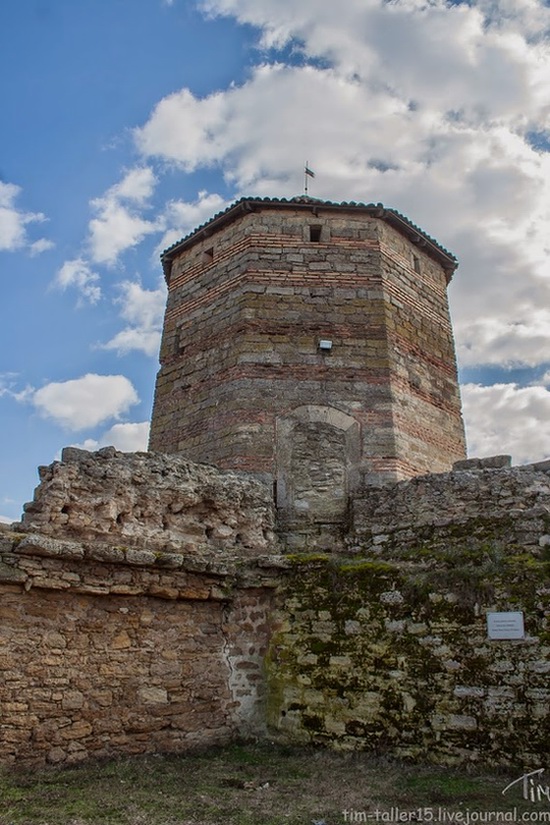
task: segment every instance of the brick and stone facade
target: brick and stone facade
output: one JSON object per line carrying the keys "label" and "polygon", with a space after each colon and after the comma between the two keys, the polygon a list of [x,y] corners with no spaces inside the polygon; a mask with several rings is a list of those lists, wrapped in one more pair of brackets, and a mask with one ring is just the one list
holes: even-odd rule
{"label": "brick and stone facade", "polygon": [[[512,469],[508,457],[464,460],[464,440],[446,288],[456,263],[452,256],[398,213],[375,205],[333,204],[300,198],[289,201],[244,199],[164,253],[169,292],[151,436],[154,452],[123,454],[108,446],[94,454],[67,447],[60,462],[39,469],[40,484],[20,523],[0,529],[0,764],[67,764],[119,754],[178,751],[252,735],[447,762],[479,761],[537,767],[547,751],[550,728],[548,676],[550,669],[550,461]],[[523,613],[525,633],[515,638],[492,639],[486,630],[489,613]]]}
{"label": "brick and stone facade", "polygon": [[258,474],[275,483],[280,512],[292,519],[329,522],[341,520],[363,475],[370,483],[398,480],[427,472],[443,472],[464,455],[464,436],[446,287],[457,264],[453,256],[397,212],[378,205],[337,204],[299,197],[290,201],[243,199],[165,252],[163,262],[169,289],[151,431],[151,450],[183,453],[191,459]]}

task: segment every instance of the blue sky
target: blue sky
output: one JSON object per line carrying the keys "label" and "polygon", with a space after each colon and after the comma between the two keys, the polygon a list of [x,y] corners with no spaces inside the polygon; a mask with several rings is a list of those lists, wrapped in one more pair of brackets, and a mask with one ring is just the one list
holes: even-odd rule
{"label": "blue sky", "polygon": [[550,455],[550,8],[539,0],[473,0],[467,4],[420,0],[218,0],[4,0],[0,6],[0,271],[2,298],[0,333],[0,520],[17,519],[37,480],[36,466],[54,461],[63,445],[76,444],[92,449],[111,443],[123,450],[145,449],[165,295],[158,258],[160,251],[242,195],[289,197],[302,192],[304,159],[317,173],[309,194],[332,200],[380,201],[401,211],[459,257],[460,265],[450,290],[470,454],[511,453],[518,464]]}

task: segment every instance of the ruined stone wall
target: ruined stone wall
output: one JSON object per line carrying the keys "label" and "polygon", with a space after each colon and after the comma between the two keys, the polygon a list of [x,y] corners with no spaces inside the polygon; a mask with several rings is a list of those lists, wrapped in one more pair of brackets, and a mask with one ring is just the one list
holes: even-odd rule
{"label": "ruined stone wall", "polygon": [[61,461],[39,469],[40,483],[32,502],[26,505],[22,521],[25,530],[53,536],[106,542],[123,550],[135,547],[145,550],[151,561],[157,549],[168,551],[176,548],[181,559],[182,555],[256,556],[267,550],[273,540],[274,517],[271,490],[253,478],[233,473],[225,473],[207,465],[197,465],[183,457],[148,453],[119,453],[111,446],[94,453],[69,447],[63,450]]}
{"label": "ruined stone wall", "polygon": [[[168,554],[157,553],[155,563],[130,550],[115,562],[104,560],[109,554],[106,544],[95,549],[38,535],[18,534],[0,530],[0,750],[2,763],[67,763],[122,754],[177,751],[229,741],[237,735],[262,734],[264,727],[262,664],[269,635],[270,585],[264,574],[236,587],[236,569],[210,561],[175,567]],[[121,556],[120,550],[113,548],[113,556]]]}
{"label": "ruined stone wall", "polygon": [[386,551],[418,548],[421,543],[425,548],[454,547],[457,539],[475,548],[500,545],[539,552],[543,546],[550,545],[550,461],[510,468],[509,457],[502,456],[481,460],[468,460],[457,464],[458,469],[448,474],[430,474],[381,488],[364,487],[353,503],[353,537],[350,542],[363,551],[374,551],[382,557]]}
{"label": "ruined stone wall", "polygon": [[[118,453],[112,448],[92,454],[68,448],[61,461],[41,470],[41,483],[15,531],[2,526],[0,540],[0,761],[67,764],[90,758],[126,753],[175,751],[227,741],[236,735],[264,731],[262,664],[269,635],[269,607],[273,584],[255,561],[272,547],[273,508],[260,483],[173,457]],[[249,569],[241,569],[242,562],[254,552]]]}
{"label": "ruined stone wall", "polygon": [[[178,456],[118,453],[110,448],[94,454],[71,450],[49,468],[41,468],[41,482],[21,524],[0,529],[0,761],[65,764],[115,754],[183,750],[250,734],[446,762],[481,761],[539,766],[550,737],[550,463],[510,469],[501,461],[467,462],[453,473],[427,476],[378,488],[364,488],[353,503],[355,527],[333,553],[291,552],[273,536],[274,516],[270,493],[255,479],[189,462]],[[526,635],[513,641],[487,638],[487,611],[523,611]]]}
{"label": "ruined stone wall", "polygon": [[[485,764],[515,763],[537,767],[547,753],[550,724],[550,462],[510,469],[501,458],[463,462],[463,468],[449,474],[425,476],[376,489],[367,487],[354,503],[355,530],[348,535],[347,554],[338,556],[312,552],[287,556],[288,570],[279,594],[277,621],[268,660],[270,690],[269,722],[285,740],[321,743],[444,762],[484,760]],[[524,612],[525,636],[514,641],[488,638],[487,612]]]}
{"label": "ruined stone wall", "polygon": [[[280,599],[268,660],[269,687],[268,720],[271,730],[286,742],[311,743],[442,763],[479,762],[485,765],[514,764],[537,768],[547,755],[550,735],[549,689],[550,659],[550,581],[548,564],[533,554],[478,553],[455,545],[445,553],[423,554],[421,545],[408,555],[388,554],[383,561],[372,557],[348,561],[332,557],[293,556]],[[494,640],[487,637],[486,611],[519,611],[524,611],[526,637],[516,640]]]}

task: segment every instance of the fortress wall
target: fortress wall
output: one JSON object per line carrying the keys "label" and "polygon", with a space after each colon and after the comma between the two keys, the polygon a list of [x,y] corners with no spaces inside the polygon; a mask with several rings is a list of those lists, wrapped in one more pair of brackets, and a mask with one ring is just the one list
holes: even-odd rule
{"label": "fortress wall", "polygon": [[[423,476],[379,488],[365,487],[353,502],[354,529],[347,536],[347,555],[337,556],[313,552],[288,556],[290,568],[280,591],[277,629],[272,638],[268,671],[270,675],[269,723],[286,739],[444,762],[485,760],[485,764],[519,763],[536,767],[547,754],[550,731],[550,461],[518,468],[505,467],[506,457],[461,462],[453,473]],[[486,613],[523,613],[525,636],[515,639],[489,639]]]}
{"label": "fortress wall", "polygon": [[261,668],[268,637],[267,612],[271,590],[262,583],[266,576],[254,575],[255,560],[246,581],[237,568],[244,559],[268,552],[273,543],[273,507],[266,489],[255,480],[189,462],[181,457],[149,454],[122,454],[110,447],[95,453],[67,448],[61,461],[40,469],[41,482],[15,531],[2,527],[0,534],[0,749],[2,762],[65,763],[123,753],[174,751],[226,741],[238,732],[263,730]]}
{"label": "fortress wall", "polygon": [[[549,563],[529,554],[476,552],[459,545],[456,539],[446,552],[423,554],[422,545],[406,556],[365,557],[350,560],[321,555],[294,556],[282,590],[266,667],[269,679],[268,724],[284,742],[308,743],[445,764],[479,762],[486,766],[513,764],[537,768],[547,757],[550,738],[550,586]],[[505,640],[488,638],[486,612],[524,612],[525,637]]]}
{"label": "fortress wall", "polygon": [[157,551],[153,562],[148,552],[92,543],[84,543],[0,530],[0,750],[2,763],[69,763],[120,754],[181,750],[229,741],[237,732],[260,733],[263,729],[261,672],[268,636],[269,587],[243,582],[235,588],[236,572],[231,563],[178,558],[176,554]]}
{"label": "fortress wall", "polygon": [[33,502],[25,505],[22,526],[27,531],[82,541],[105,542],[122,551],[132,548],[145,550],[153,561],[155,551],[172,551],[194,557],[202,555],[225,559],[232,555],[255,557],[269,551],[274,539],[274,516],[271,491],[254,478],[191,462],[181,455],[146,453],[121,453],[110,446],[93,453],[73,448],[63,450],[61,462],[39,468],[40,484],[35,491]]}
{"label": "fortress wall", "polygon": [[459,461],[454,472],[421,476],[392,485],[376,488],[366,486],[353,502],[354,542],[363,550],[375,550],[381,554],[394,549],[446,546],[452,547],[455,538],[475,548],[497,543],[540,552],[544,546],[550,545],[550,461],[510,468],[507,455],[489,458]]}
{"label": "fortress wall", "polygon": [[[118,453],[110,448],[93,454],[67,449],[61,461],[41,470],[41,483],[20,524],[0,528],[0,750],[2,762],[67,763],[118,754],[182,750],[251,735],[446,762],[481,761],[539,766],[550,738],[550,466],[546,462],[526,468],[504,469],[501,461],[467,464],[457,471],[361,491],[354,503],[355,530],[346,535],[340,553],[290,553],[273,537],[274,515],[269,493],[257,480],[191,463],[178,456]],[[515,640],[488,639],[486,612],[523,612],[526,634]]]}

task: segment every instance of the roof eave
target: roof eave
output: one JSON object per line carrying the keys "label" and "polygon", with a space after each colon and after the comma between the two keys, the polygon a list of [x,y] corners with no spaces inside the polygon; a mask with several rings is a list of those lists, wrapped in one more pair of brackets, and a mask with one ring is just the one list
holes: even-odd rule
{"label": "roof eave", "polygon": [[416,244],[440,263],[446,274],[447,283],[449,283],[458,265],[457,259],[420,229],[395,210],[384,207],[383,204],[335,203],[308,198],[287,200],[243,198],[217,215],[185,237],[168,248],[160,255],[165,277],[168,283],[170,277],[172,262],[182,251],[215,233],[224,225],[233,221],[241,214],[253,212],[259,208],[286,209],[290,208],[308,211],[317,216],[321,210],[332,211],[336,209],[358,211],[386,221],[407,236],[411,242]]}

